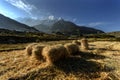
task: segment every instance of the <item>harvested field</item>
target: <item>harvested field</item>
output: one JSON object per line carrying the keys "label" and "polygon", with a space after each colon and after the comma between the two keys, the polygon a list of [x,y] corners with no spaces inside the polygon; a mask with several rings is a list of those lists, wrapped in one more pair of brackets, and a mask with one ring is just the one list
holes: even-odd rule
{"label": "harvested field", "polygon": [[[120,51],[117,45],[120,45],[120,42],[115,42],[115,45],[113,44],[115,46],[116,44],[117,48],[117,49],[114,48],[110,49],[106,49],[106,45],[109,45],[113,43],[113,42],[104,42],[100,41],[98,42],[90,42],[89,45],[90,50],[81,50],[81,52],[78,52],[78,55],[72,56],[68,57],[70,58],[63,59],[57,62],[53,65],[47,65],[46,62],[40,62],[36,60],[30,60],[25,54],[25,50],[20,50],[4,51],[0,52],[0,80],[54,80],[77,80],[120,80]],[[73,42],[71,41],[61,41],[57,42],[43,42],[38,44],[50,45],[59,44],[63,44]],[[26,44],[25,46],[27,46]]]}

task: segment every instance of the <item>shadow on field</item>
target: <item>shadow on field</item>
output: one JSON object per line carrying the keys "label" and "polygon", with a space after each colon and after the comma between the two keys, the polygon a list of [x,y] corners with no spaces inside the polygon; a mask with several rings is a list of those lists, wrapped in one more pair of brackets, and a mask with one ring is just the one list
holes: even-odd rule
{"label": "shadow on field", "polygon": [[100,76],[100,72],[104,71],[105,70],[101,67],[100,63],[99,63],[92,61],[88,61],[80,57],[76,56],[73,56],[66,59],[63,59],[59,61],[56,62],[56,64],[55,62],[53,66],[49,66],[45,68],[41,69],[40,69],[36,71],[31,72],[23,76],[11,78],[8,80],[25,80],[23,79],[32,80],[36,79],[41,80],[52,80],[59,75],[65,76],[63,77],[59,77],[58,79],[61,78],[59,79],[64,79],[64,77],[67,76],[69,76],[71,74],[77,77],[83,79],[81,78],[85,78],[85,80],[91,79],[94,78],[98,78],[102,76]]}
{"label": "shadow on field", "polygon": [[62,70],[66,73],[72,73],[70,72],[77,73],[77,72],[84,73],[88,73],[86,74],[91,73],[93,73],[102,71],[104,69],[102,69],[100,64],[96,62],[92,61],[88,61],[82,58],[78,57],[72,57],[68,58],[64,60],[58,61],[60,62],[55,63],[55,65],[58,69]]}
{"label": "shadow on field", "polygon": [[102,64],[94,61],[87,60],[90,59],[104,59],[105,57],[106,56],[99,55],[88,53],[82,53],[84,52],[80,53],[82,52],[78,53],[80,56],[76,55],[78,56],[73,56],[63,60],[58,61],[60,62],[55,63],[55,65],[57,68],[58,69],[63,71],[67,74],[72,73],[74,75],[79,75],[77,76],[81,77],[80,74],[83,76],[86,76],[90,78],[99,78],[100,76],[100,72],[104,72],[102,71],[109,72],[105,70],[107,69],[105,68],[109,68],[110,67],[106,67]]}
{"label": "shadow on field", "polygon": [[96,54],[85,52],[80,52],[75,55],[79,55],[83,58],[88,59],[102,59],[106,58],[106,57],[102,55]]}
{"label": "shadow on field", "polygon": [[[109,72],[104,69],[107,67],[102,67],[104,66],[100,63],[93,61],[87,60],[90,59],[104,59],[105,57],[106,56],[97,55],[89,53],[80,53],[82,52],[78,53],[79,55],[72,56],[68,58],[64,59],[60,59],[62,60],[56,62],[55,64],[54,62],[54,65],[46,67],[46,68],[39,69],[31,72],[19,77],[15,77],[8,79],[11,80],[35,80],[33,79],[42,80],[52,80],[56,77],[58,77],[58,79],[61,78],[59,79],[64,79],[65,77],[70,75],[71,74],[76,77],[81,79],[83,78],[85,80],[96,78],[100,78],[101,77],[100,73],[104,71],[107,72]],[[64,77],[59,77],[59,75],[63,76]],[[110,72],[113,69],[109,69]]]}
{"label": "shadow on field", "polygon": [[103,52],[106,51],[120,51],[118,50],[111,49],[101,48],[90,48],[90,50],[98,50]]}

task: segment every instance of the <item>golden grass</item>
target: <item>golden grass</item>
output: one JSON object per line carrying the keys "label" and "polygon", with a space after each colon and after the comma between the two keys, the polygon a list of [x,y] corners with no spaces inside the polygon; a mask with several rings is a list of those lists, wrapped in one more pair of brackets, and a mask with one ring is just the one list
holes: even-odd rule
{"label": "golden grass", "polygon": [[[48,66],[47,63],[42,63],[35,60],[36,61],[29,60],[27,56],[25,56],[25,54],[24,50],[17,50],[5,52],[0,52],[0,80],[6,80],[11,79],[16,80],[14,79],[23,80],[62,80],[83,80],[110,80],[108,79],[115,80],[120,80],[120,51],[118,50],[106,50],[105,47],[106,49],[105,45],[108,45],[112,43],[113,42],[91,42],[90,44],[89,42],[90,48],[90,50],[86,50],[86,52],[80,52],[80,55],[74,56],[72,56],[66,59],[61,60],[57,62],[52,66]],[[62,43],[63,44],[68,43],[67,41],[64,41],[60,42],[46,42],[40,43],[46,45],[50,45]],[[97,54],[95,54],[94,55],[95,49]],[[105,51],[102,51],[103,50]]]}
{"label": "golden grass", "polygon": [[0,44],[0,52],[5,51],[20,50],[26,49],[25,48],[27,44]]}
{"label": "golden grass", "polygon": [[106,49],[111,50],[120,50],[120,42],[113,42],[113,43],[106,45]]}

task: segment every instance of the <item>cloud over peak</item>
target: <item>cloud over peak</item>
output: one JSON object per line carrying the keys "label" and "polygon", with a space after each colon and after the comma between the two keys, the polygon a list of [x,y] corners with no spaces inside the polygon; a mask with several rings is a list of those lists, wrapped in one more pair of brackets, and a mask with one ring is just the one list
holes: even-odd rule
{"label": "cloud over peak", "polygon": [[89,23],[88,26],[97,26],[105,24],[104,22],[92,22],[94,23]]}
{"label": "cloud over peak", "polygon": [[24,0],[6,0],[7,2],[16,7],[22,10],[23,10],[28,13],[31,14],[32,10],[33,10],[37,8],[35,6],[30,4]]}
{"label": "cloud over peak", "polygon": [[48,19],[53,20],[56,18],[52,15],[50,15],[49,17],[48,15]]}

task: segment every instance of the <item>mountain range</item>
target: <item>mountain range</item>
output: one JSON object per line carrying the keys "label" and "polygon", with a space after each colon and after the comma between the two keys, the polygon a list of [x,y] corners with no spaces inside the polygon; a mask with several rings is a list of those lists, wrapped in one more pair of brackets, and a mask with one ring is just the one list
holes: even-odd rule
{"label": "mountain range", "polygon": [[[105,33],[103,31],[96,29],[84,26],[79,26],[75,24],[72,22],[63,20],[63,19],[59,20],[55,20],[51,21],[46,20],[46,22],[44,19],[44,22],[38,25],[32,27],[35,27],[37,30],[42,31],[46,33],[55,33],[59,32],[63,34],[69,35],[73,35],[88,34],[92,34],[101,33]],[[51,25],[48,25],[49,24]]]}
{"label": "mountain range", "polygon": [[40,32],[38,30],[32,27],[30,27],[26,25],[16,21],[5,16],[1,14],[0,15],[0,28],[12,30],[20,31],[25,32],[23,31],[28,32]]}
{"label": "mountain range", "polygon": [[[60,33],[66,35],[74,35],[89,34],[104,33],[103,31],[97,29],[84,26],[79,26],[73,23],[74,22],[67,21],[61,18],[62,19],[55,19],[51,20],[49,19],[41,20],[37,21],[36,19],[37,22],[35,26],[29,26],[20,22],[14,20],[4,16],[0,14],[0,28],[11,30],[13,30],[25,32],[40,32],[51,33],[49,34],[54,33]],[[30,19],[26,21],[29,23],[34,24],[34,21],[31,21]],[[21,20],[24,21],[26,20]]]}

